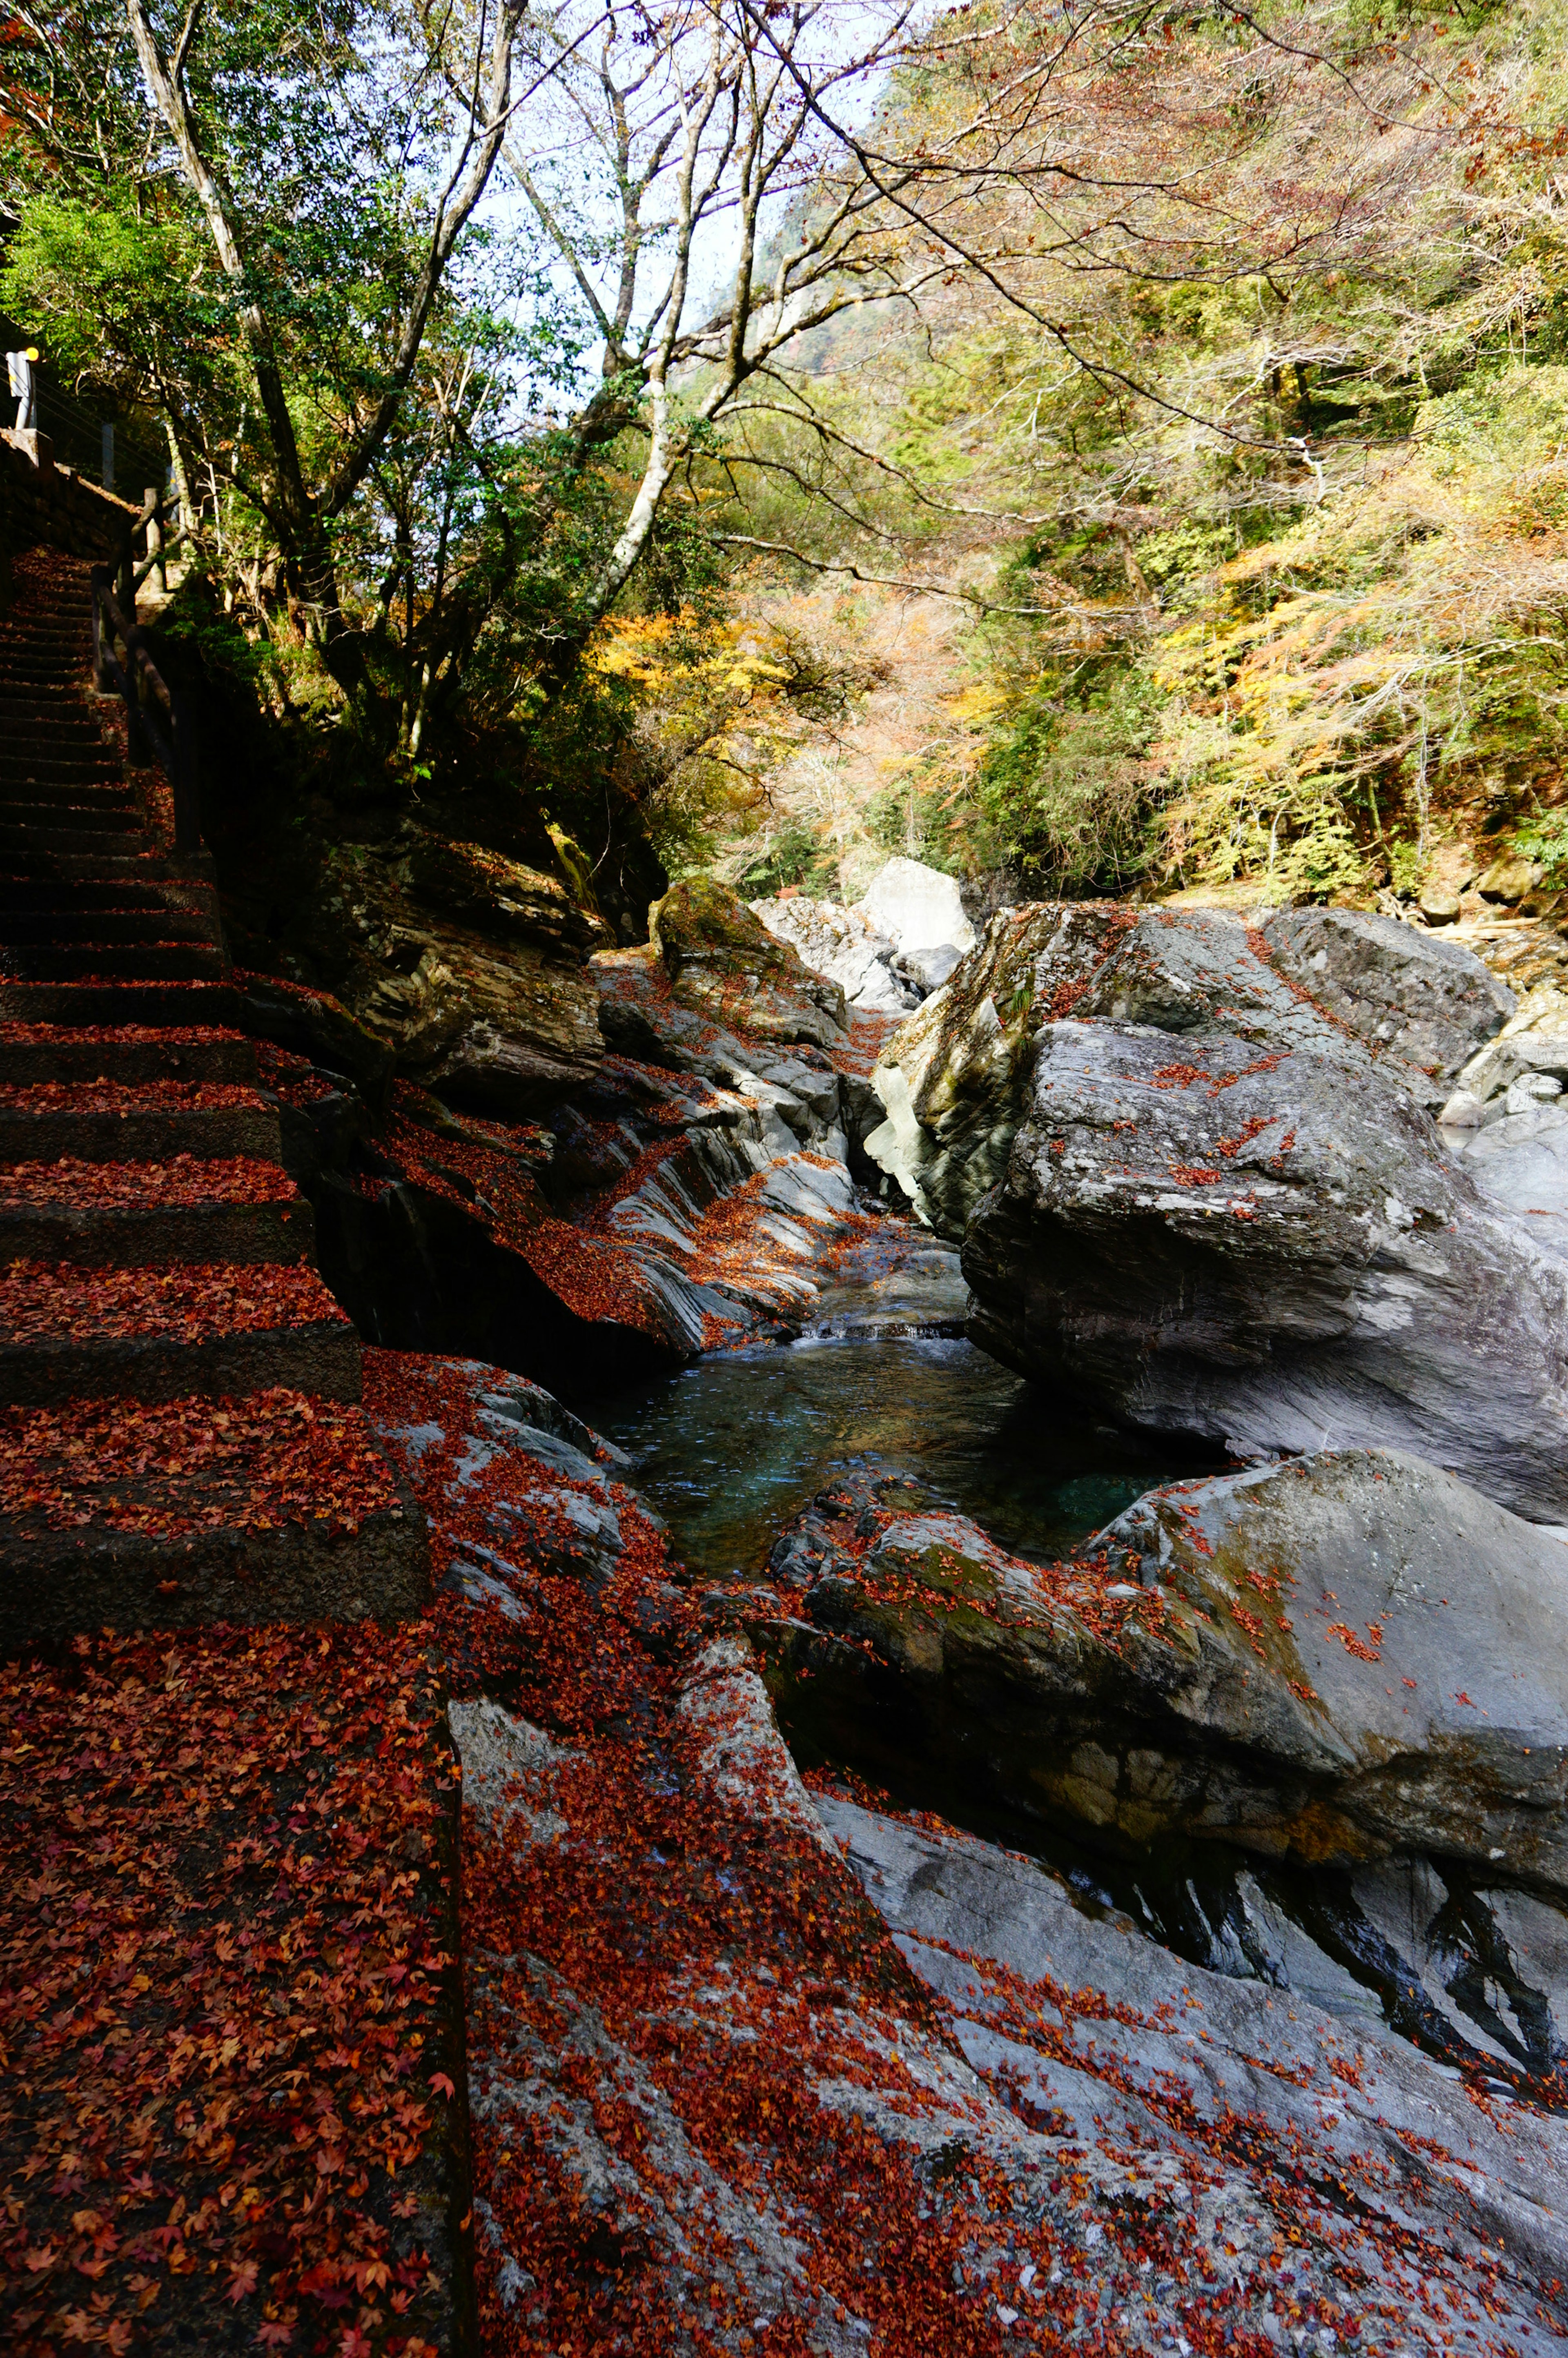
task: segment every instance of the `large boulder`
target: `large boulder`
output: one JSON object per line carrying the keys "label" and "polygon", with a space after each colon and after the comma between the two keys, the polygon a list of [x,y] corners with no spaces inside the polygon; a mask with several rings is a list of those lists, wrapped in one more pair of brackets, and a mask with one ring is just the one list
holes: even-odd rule
{"label": "large boulder", "polygon": [[903,1014],[945,984],[977,940],[955,878],[902,856],[888,861],[875,876],[862,902],[852,908],[792,892],[751,903],[752,911],[773,936],[796,948],[806,968],[842,985],[849,1003],[865,1013]]}
{"label": "large boulder", "polygon": [[[1201,1435],[1246,1457],[1368,1441],[1406,1448],[1456,1471],[1519,1511],[1555,1520],[1568,1512],[1568,1268],[1538,1222],[1511,1216],[1449,1152],[1427,1110],[1512,1002],[1476,959],[1388,920],[1341,925],[1342,912],[1281,912],[1255,927],[1225,914],[1087,908],[1004,914],[948,987],[906,1026],[876,1077],[890,1118],[865,1143],[941,1231],[963,1238],[976,1341],[1011,1365],[1144,1430]],[[1400,1022],[1388,974],[1410,946],[1402,1003],[1422,1011]],[[1369,938],[1368,977],[1357,985],[1350,952]]]}
{"label": "large boulder", "polygon": [[953,965],[975,945],[976,934],[963,908],[960,888],[955,878],[911,859],[897,856],[885,863],[871,882],[859,907],[863,917],[895,942],[900,954],[926,989],[945,980]]}
{"label": "large boulder", "polygon": [[842,987],[848,1004],[864,1012],[904,1015],[919,1001],[919,989],[892,970],[898,946],[860,910],[796,893],[752,902],[751,911],[774,937],[792,946],[808,968]]}
{"label": "large boulder", "polygon": [[388,849],[338,845],[321,854],[309,911],[318,961],[351,1017],[378,1042],[398,1072],[476,1110],[511,1120],[529,1120],[593,1076],[604,1054],[596,988],[584,962],[585,950],[606,935],[599,920],[572,903],[555,881],[475,844],[453,841],[409,826]]}
{"label": "large boulder", "polygon": [[789,943],[775,939],[735,894],[711,876],[698,875],[676,885],[650,910],[650,931],[675,1000],[713,1024],[764,1041],[806,1042],[826,1049],[842,1043],[849,1025],[843,988],[807,968]]}
{"label": "large boulder", "polygon": [[1409,1852],[1568,1892],[1568,1546],[1433,1468],[1393,1453],[1353,1450],[1152,1492],[1067,1563],[1039,1566],[1011,1556],[960,1515],[906,1504],[861,1477],[825,1493],[780,1541],[753,1617],[795,1725],[827,1748],[858,1741],[870,1764],[946,1778],[949,1786],[1131,1848],[1180,1839],[1343,1867]]}
{"label": "large boulder", "polygon": [[1517,1003],[1514,994],[1466,947],[1388,918],[1356,911],[1306,908],[1279,910],[1264,916],[1257,931],[1275,968],[1308,990],[1315,1006],[1329,1021],[1351,1031],[1387,1066],[1391,1061],[1409,1092],[1432,1111],[1443,1106],[1457,1068],[1513,1017]]}

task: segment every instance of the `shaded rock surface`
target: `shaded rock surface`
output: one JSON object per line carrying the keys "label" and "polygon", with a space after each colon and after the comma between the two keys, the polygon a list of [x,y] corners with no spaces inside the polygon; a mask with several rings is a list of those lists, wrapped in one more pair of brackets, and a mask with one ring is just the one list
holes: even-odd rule
{"label": "shaded rock surface", "polygon": [[385,1045],[402,1075],[449,1095],[455,1103],[509,1119],[529,1120],[594,1074],[602,1054],[595,993],[583,962],[589,951],[611,939],[600,919],[574,903],[557,881],[485,847],[449,839],[405,820],[389,846],[327,846],[312,882],[311,930],[316,966],[348,1013]]}
{"label": "shaded rock surface", "polygon": [[[659,905],[662,946],[581,957],[599,934],[541,880],[467,845],[423,845],[408,856],[421,890],[466,913],[481,907],[492,936],[514,920],[550,975],[569,974],[573,1024],[584,993],[592,1001],[592,1052],[534,1097],[512,1085],[544,1037],[516,1009],[497,1012],[494,1041],[476,1022],[431,1058],[408,1028],[388,1034],[368,1001],[356,1012],[328,992],[278,977],[245,977],[247,1021],[268,1042],[265,1076],[282,1120],[288,1168],[313,1199],[325,1264],[362,1333],[391,1348],[481,1350],[575,1393],[603,1390],[722,1343],[796,1330],[838,1276],[838,1255],[870,1232],[856,1182],[872,1173],[859,1142],[880,1111],[867,1078],[885,1026],[874,1016],[841,1022],[843,994],[806,971],[722,887],[684,886]],[[483,977],[470,957],[453,984],[472,1018]],[[493,955],[526,980],[529,958],[496,944]]]}
{"label": "shaded rock surface", "polygon": [[[1489,2353],[1563,2346],[1564,2130],[1544,2088],[1498,2071],[1478,2104],[1459,2076],[1355,2009],[1330,1959],[1258,1899],[1254,1914],[1336,2003],[1322,2008],[1281,1971],[1247,1979],[1205,1972],[1027,1858],[801,1784],[743,1639],[704,1632],[658,1533],[586,1430],[499,1369],[370,1357],[373,1408],[429,1513],[464,1781],[463,1926],[482,2339],[621,2349],[917,2353],[989,2348],[1026,2327],[1067,2348],[1410,2351],[1454,2337]],[[1433,1887],[1394,1882],[1384,1909],[1429,1923]],[[1544,1951],[1521,1901],[1516,1958]],[[1536,1989],[1546,2012],[1560,2002],[1561,1968]]]}
{"label": "shaded rock surface", "polygon": [[886,1495],[863,1476],[824,1493],[773,1549],[770,1592],[750,1617],[788,1690],[791,1721],[826,1745],[832,1728],[857,1725],[871,1764],[945,1777],[949,1786],[1057,1823],[1065,1818],[1123,1849],[1168,1838],[1345,1868],[1412,1850],[1476,1874],[1568,1893],[1568,1546],[1433,1468],[1386,1452],[1351,1452],[1175,1486],[1149,1495],[1066,1563],[1033,1564],[1004,1551],[965,1517]]}
{"label": "shaded rock surface", "polygon": [[1396,924],[1335,912],[1277,912],[1256,928],[1221,914],[1040,907],[998,917],[959,974],[896,1035],[875,1077],[889,1117],[865,1144],[942,1233],[963,1237],[976,1341],[1021,1369],[1147,1430],[1205,1435],[1243,1456],[1368,1441],[1413,1450],[1543,1520],[1568,1513],[1567,1269],[1531,1220],[1514,1217],[1446,1148],[1427,1110],[1507,1011],[1509,998],[1468,952]]}

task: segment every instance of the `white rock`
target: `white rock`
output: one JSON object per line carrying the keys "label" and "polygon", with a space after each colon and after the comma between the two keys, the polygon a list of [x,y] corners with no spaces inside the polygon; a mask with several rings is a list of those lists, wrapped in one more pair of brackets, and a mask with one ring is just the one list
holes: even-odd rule
{"label": "white rock", "polygon": [[1563,1081],[1550,1073],[1537,1072],[1522,1075],[1510,1083],[1506,1092],[1505,1101],[1507,1113],[1512,1115],[1530,1111],[1538,1101],[1554,1098],[1563,1093]]}
{"label": "white rock", "polygon": [[1481,1125],[1484,1116],[1481,1099],[1469,1088],[1460,1088],[1445,1102],[1437,1118],[1443,1125],[1454,1128],[1476,1129]]}
{"label": "white rock", "polygon": [[977,936],[964,912],[957,880],[912,860],[901,857],[890,860],[877,874],[858,908],[881,933],[891,936],[902,952],[930,950],[950,944],[964,955],[974,946]]}
{"label": "white rock", "polygon": [[871,1011],[903,1015],[918,1001],[918,991],[892,972],[896,944],[860,912],[800,894],[787,898],[763,899],[750,903],[752,912],[773,936],[793,946],[804,963],[815,972],[840,984],[850,1005]]}

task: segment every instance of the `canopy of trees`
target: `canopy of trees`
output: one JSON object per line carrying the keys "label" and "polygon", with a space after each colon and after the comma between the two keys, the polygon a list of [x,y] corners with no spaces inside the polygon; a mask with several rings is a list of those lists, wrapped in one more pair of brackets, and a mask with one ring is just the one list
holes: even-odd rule
{"label": "canopy of trees", "polygon": [[[864,692],[852,642],[882,600],[939,596],[961,620],[948,644],[968,750],[902,780],[896,826],[862,810],[860,830],[957,866],[1004,863],[1059,886],[1261,876],[1276,890],[1335,891],[1420,865],[1452,777],[1498,764],[1549,806],[1562,728],[1568,362],[1560,0],[1428,14],[1345,0],[1260,8],[1000,0],[938,14],[899,0],[681,0],[671,9],[493,0],[47,0],[12,10],[0,38],[0,194],[21,219],[0,285],[65,373],[162,421],[209,591],[269,698],[395,780],[503,744],[521,794],[565,770],[643,818],[673,863],[722,853],[738,873],[820,872],[809,827],[772,782],[800,740]],[[841,593],[826,639],[789,622],[814,579]]]}

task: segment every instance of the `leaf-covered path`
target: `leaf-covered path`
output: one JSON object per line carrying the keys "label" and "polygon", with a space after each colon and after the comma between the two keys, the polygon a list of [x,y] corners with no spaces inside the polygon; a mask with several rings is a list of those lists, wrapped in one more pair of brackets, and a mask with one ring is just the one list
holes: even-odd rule
{"label": "leaf-covered path", "polygon": [[229,975],[208,860],[174,858],[159,774],[128,765],[123,716],[92,697],[87,568],[39,549],[16,563],[16,600],[0,622],[0,2340],[39,2353],[70,2347],[333,2350],[421,2358],[467,2344],[467,2187],[454,1878],[455,1784],[439,1683],[416,1617],[429,1580],[424,1524],[363,1416],[358,1336],[314,1270],[311,1209],[288,1178]]}

